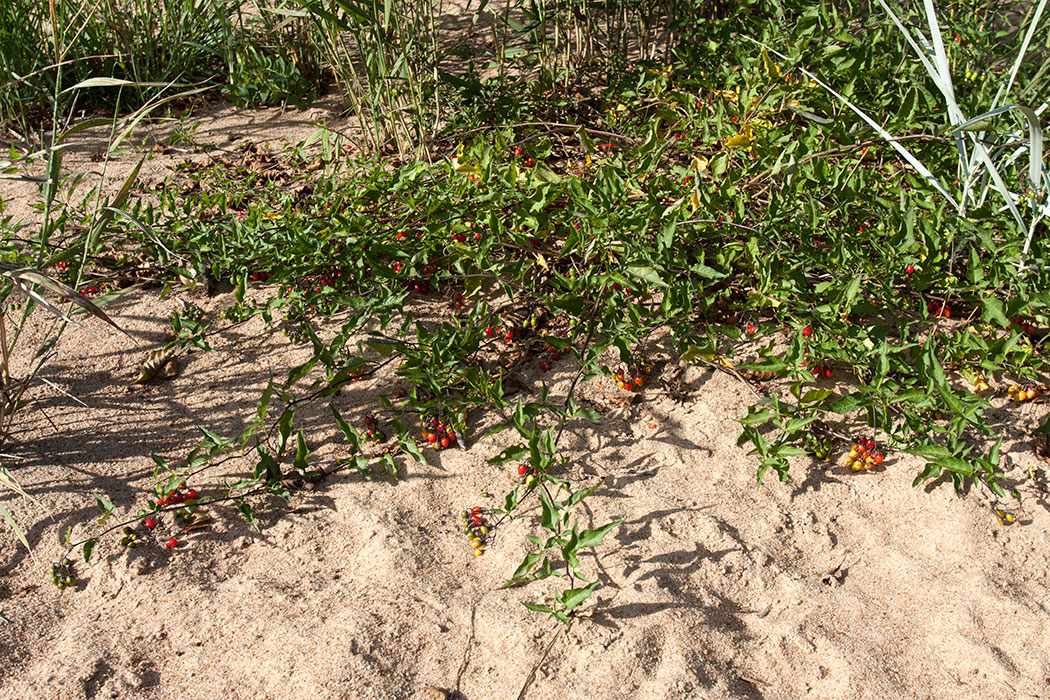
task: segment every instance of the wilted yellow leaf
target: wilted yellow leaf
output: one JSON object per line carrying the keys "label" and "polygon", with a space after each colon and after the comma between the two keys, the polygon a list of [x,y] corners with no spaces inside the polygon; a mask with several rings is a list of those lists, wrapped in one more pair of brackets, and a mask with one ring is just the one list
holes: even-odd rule
{"label": "wilted yellow leaf", "polygon": [[750,126],[745,125],[743,132],[733,136],[726,140],[725,147],[731,149],[749,148],[754,144],[753,131]]}
{"label": "wilted yellow leaf", "polygon": [[709,162],[707,158],[694,156],[692,160],[692,166],[694,171],[698,177],[703,176],[710,176],[709,167]]}
{"label": "wilted yellow leaf", "polygon": [[779,66],[773,62],[766,49],[763,49],[761,55],[763,63],[769,77],[774,78],[778,77],[781,73],[781,70]]}

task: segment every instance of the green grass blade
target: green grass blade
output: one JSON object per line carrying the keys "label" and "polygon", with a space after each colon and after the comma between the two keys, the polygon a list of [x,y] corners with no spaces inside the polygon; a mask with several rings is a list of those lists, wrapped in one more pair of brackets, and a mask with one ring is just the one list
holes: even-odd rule
{"label": "green grass blade", "polygon": [[1005,99],[1013,85],[1016,75],[1027,52],[1046,6],[1048,0],[1041,0],[1036,8],[1030,24],[1006,81],[1000,88],[993,101],[993,108],[997,106],[1001,99]]}
{"label": "green grass blade", "polygon": [[32,550],[24,533],[18,525],[4,505],[0,504],[0,514],[7,522],[9,526],[19,540],[26,548],[28,552],[32,555]]}
{"label": "green grass blade", "polygon": [[[887,131],[877,122],[842,95],[833,89],[808,70],[799,68],[802,73],[815,82],[849,108],[863,120],[894,148],[909,164],[956,208],[959,209],[959,204],[943,185],[922,162],[917,159],[912,153],[898,142],[894,136]],[[785,61],[791,61],[788,57],[750,37],[744,37]]]}

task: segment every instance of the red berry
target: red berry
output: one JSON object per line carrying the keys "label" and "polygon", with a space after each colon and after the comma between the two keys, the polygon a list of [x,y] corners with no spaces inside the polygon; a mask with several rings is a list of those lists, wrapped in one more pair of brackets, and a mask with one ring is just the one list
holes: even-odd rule
{"label": "red berry", "polygon": [[539,367],[542,372],[546,372],[550,370],[551,368],[551,364],[547,361],[545,360],[540,363]]}
{"label": "red berry", "polygon": [[197,498],[198,496],[198,492],[194,489],[190,489],[186,495],[186,498],[192,500]]}
{"label": "red berry", "polygon": [[494,330],[492,326],[489,326],[485,328],[485,333],[487,337],[492,337],[494,334]]}
{"label": "red berry", "polygon": [[165,543],[166,547],[170,549],[176,547],[178,543],[178,541],[174,538],[170,538]]}
{"label": "red berry", "polygon": [[802,331],[802,335],[807,337],[811,335],[812,331],[812,330],[811,326],[807,325]]}
{"label": "red berry", "polygon": [[833,376],[833,372],[832,368],[825,366],[823,371],[825,377],[829,378]]}
{"label": "red berry", "polygon": [[453,431],[449,431],[445,434],[450,444],[455,444],[456,442],[456,435]]}
{"label": "red berry", "polygon": [[151,517],[147,517],[144,522],[145,526],[148,528],[154,528],[156,525],[155,519]]}
{"label": "red berry", "polygon": [[446,448],[449,447],[450,443],[449,439],[446,437],[442,437],[439,442],[439,443],[442,448]]}
{"label": "red berry", "polygon": [[527,473],[528,469],[527,465],[523,463],[521,463],[518,467],[518,474],[523,476]]}
{"label": "red berry", "polygon": [[914,272],[915,268],[911,265],[907,265],[904,270],[906,274],[910,275]]}
{"label": "red berry", "polygon": [[821,368],[818,365],[817,367],[813,367],[810,371],[815,380],[821,376],[822,372]]}

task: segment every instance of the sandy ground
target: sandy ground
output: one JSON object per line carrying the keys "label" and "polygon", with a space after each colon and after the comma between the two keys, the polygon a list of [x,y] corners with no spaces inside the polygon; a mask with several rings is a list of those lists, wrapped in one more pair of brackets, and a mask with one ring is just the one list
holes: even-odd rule
{"label": "sandy ground", "polygon": [[[1000,527],[983,492],[959,498],[947,483],[911,488],[921,460],[895,455],[877,473],[853,474],[841,466],[798,460],[788,483],[755,484],[755,462],[735,443],[751,394],[736,377],[689,367],[684,402],[649,388],[640,403],[622,408],[611,381],[581,385],[581,396],[603,411],[600,422],[569,427],[567,476],[579,485],[602,482],[580,514],[584,528],[623,518],[604,546],[583,557],[584,570],[604,584],[568,628],[525,609],[522,602],[540,602],[555,583],[499,591],[526,551],[525,535],[540,532],[535,507],[504,528],[487,554],[475,559],[455,515],[471,505],[495,505],[517,477],[512,468],[485,464],[510,442],[508,433],[480,439],[494,416],[473,416],[463,449],[427,453],[426,465],[402,460],[398,481],[341,473],[295,494],[290,506],[275,498],[255,503],[263,532],[256,534],[230,506],[208,508],[215,521],[168,551],[161,543],[176,530],[170,516],[136,550],[124,551],[115,536],[102,541],[90,564],[77,563],[79,585],[62,593],[48,583],[47,569],[63,550],[57,536],[69,525],[80,538],[96,529],[95,492],[110,497],[122,516],[135,513],[153,482],[152,452],[175,462],[198,442],[198,425],[225,436],[240,433],[269,377],[285,375],[307,352],[257,320],[211,338],[215,352],[187,355],[179,376],[126,392],[145,353],[162,342],[177,301],[137,292],[108,307],[132,338],[89,321],[90,330],[69,328],[43,375],[87,406],[40,384],[35,407],[20,415],[5,464],[36,501],[0,491],[0,500],[24,527],[35,551],[31,558],[6,526],[0,532],[0,700],[87,698],[546,698],[937,698],[1050,698],[1050,516],[1045,473],[1026,442],[1009,443],[1007,485],[1023,497],[1017,524]],[[338,118],[334,102],[303,113],[256,112],[251,125],[222,107],[205,112],[194,139],[210,148],[304,138],[319,121]],[[312,442],[314,465],[329,465],[346,452],[324,405],[300,415]],[[355,425],[394,384],[384,377],[351,385],[334,403]],[[7,213],[31,220],[35,184],[0,180]],[[1000,407],[998,419],[1022,435],[1043,416],[1044,406]],[[242,465],[233,461],[191,483],[211,495]],[[181,152],[150,159],[144,179],[162,178]],[[88,144],[66,156],[69,171],[93,168]],[[573,368],[564,359],[551,374],[555,395],[564,391]],[[140,158],[134,150],[118,157],[109,172],[116,180]],[[216,314],[231,301],[221,296],[189,299]],[[540,371],[530,364],[525,381],[535,391]]]}
{"label": "sandy ground", "polygon": [[[522,607],[521,602],[539,602],[550,585],[498,591],[525,553],[525,535],[540,531],[536,508],[502,529],[490,551],[476,559],[457,524],[456,512],[474,504],[493,505],[516,478],[512,468],[485,465],[511,439],[507,433],[479,440],[493,416],[472,417],[464,449],[426,453],[427,465],[399,460],[400,481],[338,474],[296,494],[290,506],[276,499],[256,503],[263,533],[254,533],[232,507],[212,507],[213,526],[185,537],[174,551],[161,544],[175,529],[169,516],[139,548],[125,552],[113,537],[102,541],[90,564],[78,563],[78,587],[61,593],[47,581],[47,565],[62,553],[57,534],[69,525],[80,538],[96,528],[92,493],[108,494],[122,514],[135,513],[153,482],[151,452],[175,461],[197,443],[197,425],[227,436],[241,431],[265,382],[303,359],[306,352],[257,320],[213,338],[214,352],[188,354],[178,377],[126,392],[144,353],[161,341],[177,301],[143,294],[119,300],[109,310],[135,337],[107,331],[99,324],[67,332],[44,376],[88,405],[87,409],[45,386],[35,410],[24,412],[11,445],[13,472],[38,504],[4,493],[0,498],[27,530],[36,558],[28,557],[7,528],[0,530],[1,698],[428,698],[452,689],[464,698],[1046,698],[1050,692],[1050,629],[1047,538],[1050,522],[1046,492],[1024,475],[1036,462],[1027,443],[1013,446],[1008,484],[1022,492],[1023,514],[1015,526],[998,526],[981,492],[959,499],[948,484],[916,489],[909,484],[921,465],[913,458],[887,459],[885,471],[858,475],[828,464],[797,463],[788,484],[770,480],[756,489],[753,462],[735,443],[750,394],[737,378],[691,367],[685,374],[688,398],[681,403],[652,388],[638,404],[617,408],[611,382],[583,384],[580,395],[603,411],[600,423],[571,426],[567,475],[579,484],[602,481],[580,516],[585,527],[624,519],[602,547],[583,558],[584,569],[604,584],[568,629]],[[321,405],[302,417],[319,465],[329,465],[343,453],[342,442]],[[352,386],[334,401],[356,425],[394,380],[382,377]],[[215,494],[225,475],[244,465],[230,463],[191,482],[204,494]],[[1032,424],[1040,407],[1002,408],[1004,419]],[[565,389],[571,368],[564,359],[553,374],[554,394]],[[220,296],[193,300],[216,312],[230,301]],[[526,371],[533,390],[540,372]]]}

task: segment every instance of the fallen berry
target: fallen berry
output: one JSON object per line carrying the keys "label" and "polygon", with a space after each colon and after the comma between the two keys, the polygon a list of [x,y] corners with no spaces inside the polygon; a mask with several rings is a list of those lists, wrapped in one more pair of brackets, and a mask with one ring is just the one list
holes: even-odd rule
{"label": "fallen berry", "polygon": [[178,545],[178,541],[174,538],[170,538],[166,541],[165,546],[170,549],[175,547]]}
{"label": "fallen berry", "polygon": [[154,528],[156,525],[155,519],[151,517],[147,517],[144,522],[145,526],[148,528]]}

